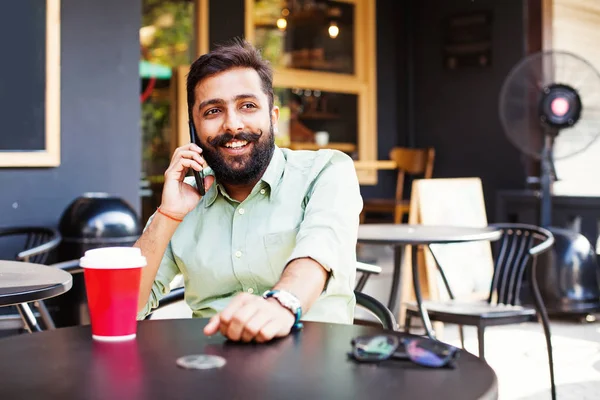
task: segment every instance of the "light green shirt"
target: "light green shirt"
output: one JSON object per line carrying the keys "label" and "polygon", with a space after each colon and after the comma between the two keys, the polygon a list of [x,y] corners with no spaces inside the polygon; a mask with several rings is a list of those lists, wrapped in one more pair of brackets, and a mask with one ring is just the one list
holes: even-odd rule
{"label": "light green shirt", "polygon": [[209,317],[225,308],[234,295],[242,292],[260,295],[278,282],[286,265],[296,258],[310,257],[322,265],[330,274],[326,287],[318,299],[304,315],[303,320],[352,324],[355,304],[354,289],[356,270],[356,246],[359,217],[363,204],[353,160],[345,154],[336,150],[296,151],[276,147],[271,161],[262,178],[243,202],[234,201],[219,184],[214,184],[195,208],[185,217],[176,230],[164,254],[145,309],[137,315],[140,320],[157,306],[160,299],[169,292],[170,283],[178,274],[182,274],[185,288],[185,299],[195,317]]}

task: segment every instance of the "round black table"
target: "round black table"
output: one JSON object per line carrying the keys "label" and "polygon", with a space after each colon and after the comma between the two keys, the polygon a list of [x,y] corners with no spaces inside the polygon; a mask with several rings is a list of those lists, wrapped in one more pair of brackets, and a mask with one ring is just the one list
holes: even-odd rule
{"label": "round black table", "polygon": [[71,289],[72,285],[72,278],[71,274],[62,270],[52,267],[44,265],[15,261],[8,261],[0,260],[0,306],[5,306],[42,300],[62,294]]}
{"label": "round black table", "polygon": [[[354,363],[346,354],[351,349],[350,340],[355,336],[383,332],[373,327],[306,322],[303,330],[266,344],[245,344],[226,341],[220,334],[208,338],[201,332],[208,320],[201,319],[139,321],[137,339],[119,343],[94,342],[88,326],[62,328],[51,331],[0,339],[0,376],[3,382],[0,386],[0,400],[37,398],[52,399],[127,399],[131,400],[200,399],[367,399],[371,400],[396,398],[411,399],[497,399],[497,379],[493,370],[484,361],[462,350],[455,369],[435,369],[422,367],[407,361],[387,361],[379,365]],[[176,365],[177,358],[192,354],[210,354],[222,356],[228,361],[222,368],[209,370],[187,370]]]}
{"label": "round black table", "polygon": [[[390,296],[387,307],[396,315],[398,311],[398,299],[400,295],[400,288],[401,268],[403,263],[404,249],[405,245],[422,245],[460,243],[478,241],[495,241],[501,237],[501,231],[493,227],[432,226],[426,225],[393,224],[361,224],[358,231],[358,243],[382,245],[392,245],[394,249],[394,269]],[[412,251],[412,270],[414,291],[420,313],[427,335],[433,338],[433,330],[428,316],[423,306],[419,280],[417,251]]]}
{"label": "round black table", "polygon": [[54,329],[54,324],[47,309],[41,300],[61,295],[72,288],[72,277],[70,273],[53,267],[39,264],[16,261],[0,260],[0,306],[6,306],[15,305],[28,331],[42,331],[31,309],[27,303],[35,301],[46,326]]}

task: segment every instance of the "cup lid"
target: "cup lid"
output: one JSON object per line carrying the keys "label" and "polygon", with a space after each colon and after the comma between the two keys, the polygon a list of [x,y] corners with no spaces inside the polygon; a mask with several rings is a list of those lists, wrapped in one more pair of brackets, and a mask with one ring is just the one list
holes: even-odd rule
{"label": "cup lid", "polygon": [[80,258],[80,265],[82,268],[103,269],[114,269],[137,268],[147,266],[147,260],[142,254],[140,249],[136,247],[104,247],[86,251],[83,257]]}

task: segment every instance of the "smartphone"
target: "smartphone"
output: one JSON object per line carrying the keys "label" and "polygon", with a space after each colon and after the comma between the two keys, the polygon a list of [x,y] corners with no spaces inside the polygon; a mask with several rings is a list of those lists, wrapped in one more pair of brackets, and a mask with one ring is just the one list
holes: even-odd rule
{"label": "smartphone", "polygon": [[[204,185],[204,175],[203,171],[198,172],[192,168],[193,175],[194,175],[198,191],[201,196],[204,196],[206,192]],[[197,137],[194,125],[192,121],[189,121],[189,127],[190,137],[191,143],[198,145],[197,141]]]}

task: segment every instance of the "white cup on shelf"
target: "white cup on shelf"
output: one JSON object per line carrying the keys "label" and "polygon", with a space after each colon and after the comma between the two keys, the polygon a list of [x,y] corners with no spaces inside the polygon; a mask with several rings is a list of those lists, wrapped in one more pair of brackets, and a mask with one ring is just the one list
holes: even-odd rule
{"label": "white cup on shelf", "polygon": [[326,146],[329,142],[329,133],[326,131],[319,131],[315,133],[315,143],[320,146]]}

